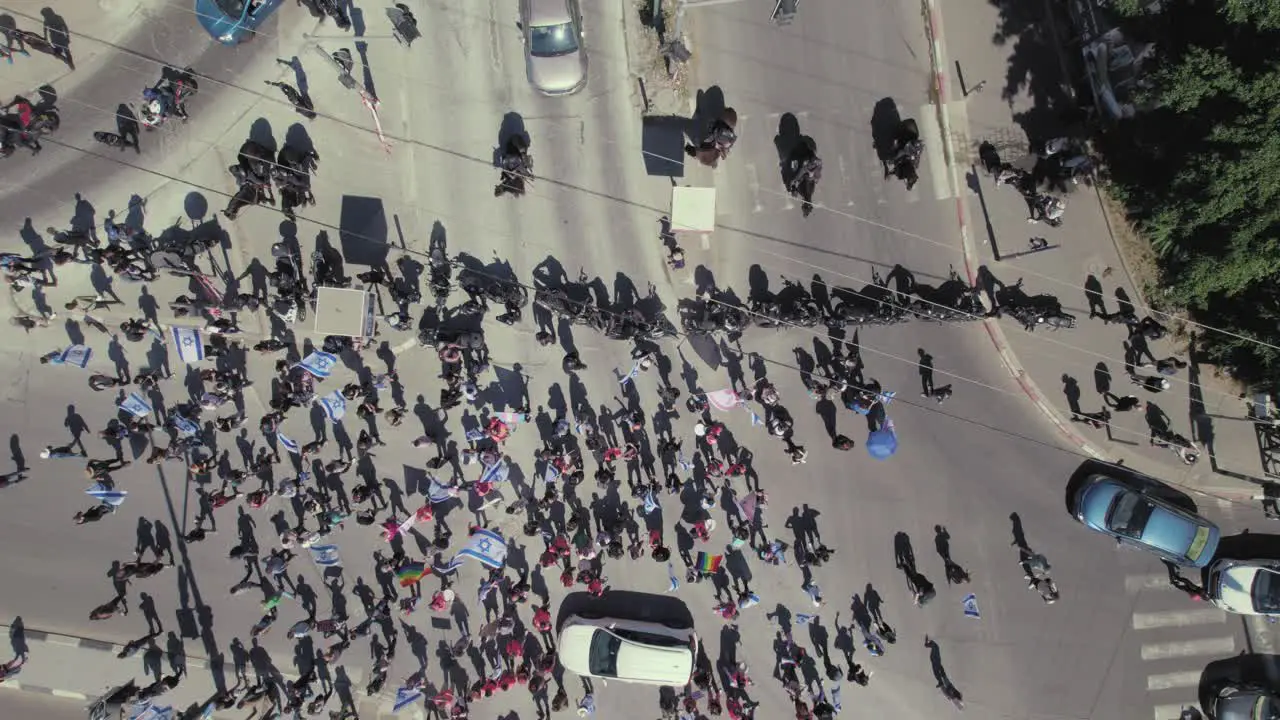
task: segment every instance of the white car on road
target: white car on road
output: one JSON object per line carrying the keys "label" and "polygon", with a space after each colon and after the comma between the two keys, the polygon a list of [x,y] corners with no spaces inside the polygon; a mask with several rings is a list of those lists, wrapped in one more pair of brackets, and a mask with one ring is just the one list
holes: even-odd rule
{"label": "white car on road", "polygon": [[1208,579],[1205,588],[1205,598],[1216,606],[1229,612],[1245,615],[1280,615],[1280,561],[1269,559],[1242,560],[1223,558],[1210,565],[1207,572]]}
{"label": "white car on road", "polygon": [[559,658],[563,666],[578,675],[626,682],[681,687],[689,683],[698,651],[698,637],[691,627],[684,627],[679,623],[669,624],[582,615],[568,616],[561,625],[558,646]]}

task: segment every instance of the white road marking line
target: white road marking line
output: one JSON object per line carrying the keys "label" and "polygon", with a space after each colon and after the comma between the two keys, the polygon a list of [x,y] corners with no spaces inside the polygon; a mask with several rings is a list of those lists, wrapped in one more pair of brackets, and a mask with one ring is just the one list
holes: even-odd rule
{"label": "white road marking line", "polygon": [[1234,653],[1236,641],[1233,635],[1224,637],[1204,638],[1195,640],[1145,644],[1141,648],[1141,658],[1146,661],[1198,656],[1203,655],[1228,655]]}
{"label": "white road marking line", "polygon": [[917,121],[925,148],[924,164],[928,165],[936,199],[941,200],[953,197],[943,145],[941,130],[938,124],[936,111],[933,105],[923,105],[920,110]]}
{"label": "white road marking line", "polygon": [[61,698],[79,700],[84,700],[88,699],[87,694],[76,692],[57,689],[52,689],[51,695]]}
{"label": "white road marking line", "polygon": [[1150,675],[1147,679],[1147,688],[1148,692],[1180,688],[1198,687],[1203,673],[1201,670]]}
{"label": "white road marking line", "polygon": [[45,642],[48,644],[79,648],[80,646],[80,640],[77,638],[71,638],[53,635],[50,635],[45,638]]}
{"label": "white road marking line", "polygon": [[[841,154],[838,158],[838,163],[839,171],[842,177],[842,187],[846,189],[850,188],[852,186],[846,164],[845,157]],[[846,206],[851,207],[855,204],[852,199],[847,201]]]}
{"label": "white road marking line", "polygon": [[1185,707],[1198,707],[1198,703],[1194,701],[1185,705],[1172,704],[1160,705],[1154,707],[1154,720],[1177,720],[1181,716],[1182,712]]}
{"label": "white road marking line", "polygon": [[1174,589],[1169,582],[1168,574],[1150,574],[1148,575],[1130,575],[1125,577],[1125,590],[1127,594],[1136,594],[1145,590],[1170,590]]}
{"label": "white road marking line", "polygon": [[1184,627],[1226,622],[1226,612],[1216,607],[1208,607],[1177,611],[1168,611],[1133,614],[1133,629],[1138,630],[1144,630],[1168,627]]}
{"label": "white road marking line", "polygon": [[763,206],[760,200],[760,187],[757,168],[754,163],[746,163],[745,167],[748,177],[748,182],[754,205],[753,212],[758,213],[763,210]]}

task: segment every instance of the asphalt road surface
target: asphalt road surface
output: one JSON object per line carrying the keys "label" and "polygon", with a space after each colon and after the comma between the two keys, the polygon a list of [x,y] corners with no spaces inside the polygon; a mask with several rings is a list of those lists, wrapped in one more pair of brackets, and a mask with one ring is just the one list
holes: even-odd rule
{"label": "asphalt road surface", "polygon": [[[900,263],[921,283],[938,284],[959,259],[952,207],[931,146],[914,191],[882,178],[872,141],[872,115],[890,97],[901,115],[928,125],[927,60],[917,6],[889,2],[870,7],[808,2],[795,24],[781,31],[748,3],[699,9],[694,42],[698,85],[718,88],[742,118],[735,152],[715,174],[719,228],[706,246],[688,240],[689,269],[670,272],[656,230],[670,203],[670,180],[648,175],[618,4],[584,6],[591,65],[588,88],[572,98],[543,99],[527,87],[513,3],[434,6],[421,41],[408,50],[395,44],[378,9],[365,12],[366,56],[390,150],[383,149],[357,96],[342,90],[315,50],[355,45],[290,5],[256,43],[233,50],[210,48],[189,18],[165,18],[153,37],[129,39],[123,46],[209,74],[185,126],[172,125],[144,138],[143,155],[88,146],[87,129],[113,124],[112,109],[154,78],[155,64],[122,51],[79,96],[62,98],[65,148],[8,160],[35,179],[0,196],[0,214],[16,229],[28,215],[36,232],[91,213],[97,225],[111,208],[123,216],[133,195],[145,198],[146,228],[157,234],[175,218],[212,219],[233,187],[225,169],[249,133],[312,141],[321,154],[315,197],[294,228],[271,208],[248,208],[235,223],[219,220],[230,241],[215,259],[252,286],[254,259],[270,264],[269,246],[284,233],[295,233],[307,253],[322,232],[347,254],[348,275],[379,254],[424,253],[430,234],[444,231],[451,253],[464,252],[529,284],[536,266],[558,268],[572,281],[581,270],[614,303],[644,298],[650,282],[669,310],[693,292],[697,264],[744,298],[764,280],[776,292],[783,278],[858,288]],[[1166,589],[1160,563],[1083,531],[1063,512],[1063,484],[1081,458],[1067,452],[1001,371],[981,328],[915,325],[859,333],[867,374],[900,394],[890,409],[902,444],[887,463],[866,456],[861,417],[838,409],[835,426],[859,444],[851,453],[836,452],[798,377],[794,347],[819,354],[824,332],[754,330],[743,338],[745,377],[763,368],[795,416],[798,441],[811,449],[807,465],[792,466],[777,443],[740,411],[725,418],[737,442],[754,450],[772,536],[792,541],[785,518],[808,505],[836,561],[813,572],[827,605],[813,608],[798,569],[745,561],[762,605],[745,612],[734,635],[713,613],[712,588],[685,584],[673,597],[689,605],[711,658],[735,656],[751,665],[764,718],[790,711],[780,683],[770,678],[775,633],[798,613],[817,613],[831,637],[850,622],[850,596],[878,593],[899,641],[882,658],[854,657],[875,674],[867,688],[844,687],[844,704],[913,719],[947,713],[924,637],[937,640],[942,668],[974,711],[993,717],[1130,718],[1195,698],[1194,681],[1207,661],[1246,649],[1244,626]],[[166,632],[174,629],[192,656],[228,658],[260,613],[256,597],[227,595],[243,568],[226,557],[240,525],[236,508],[222,508],[211,538],[189,546],[179,539],[196,514],[195,487],[179,464],[136,464],[114,475],[130,498],[113,518],[76,528],[70,516],[88,504],[78,462],[39,459],[40,447],[66,442],[68,418],[83,418],[92,455],[111,454],[93,435],[114,416],[110,392],[91,393],[80,370],[39,366],[34,359],[83,332],[102,371],[123,360],[132,371],[161,363],[163,347],[116,345],[62,310],[62,303],[94,287],[89,267],[60,269],[58,287],[14,299],[27,310],[44,301],[60,319],[0,347],[9,446],[33,468],[29,482],[4,490],[5,593],[0,594],[0,615],[42,630],[121,643],[146,634],[144,612],[92,623],[87,612],[113,595],[106,572],[113,560],[130,559],[140,536],[169,540],[179,567],[130,590],[148,592]],[[488,323],[494,365],[525,377],[485,388],[490,406],[511,409],[525,392],[535,412],[553,418],[580,399],[616,408],[615,368],[629,369],[628,348],[578,329],[558,339],[579,349],[589,369],[574,380],[560,370],[561,349],[533,343],[532,311],[514,329]],[[420,504],[423,455],[408,442],[436,422],[436,359],[388,328],[383,349],[362,359],[375,374],[394,361],[412,415],[375,452],[376,473],[410,510]],[[786,112],[816,141],[827,168],[809,219],[782,193],[774,137]],[[530,133],[538,180],[523,199],[493,198],[492,155],[504,126]],[[389,685],[424,665],[431,681],[443,677],[434,647],[459,636],[454,619],[410,617],[423,639],[405,633]],[[667,341],[673,381],[682,387],[682,356],[704,391],[728,387],[730,355],[698,343]],[[1026,588],[1018,562],[1013,512],[1029,545],[1048,556],[1063,597],[1051,607]],[[293,77],[274,57],[301,57],[321,118],[306,124],[263,81]],[[349,523],[340,537],[349,607],[357,578],[374,585],[368,552],[384,546],[373,530]],[[909,535],[921,571],[938,586],[939,598],[923,609],[913,607],[893,554],[898,533]],[[141,660],[107,661],[97,653],[64,682],[83,694],[145,671]],[[160,323],[174,321],[163,305],[187,286],[169,276],[146,287],[117,287],[125,306],[102,313],[117,324],[152,296]],[[649,560],[607,562],[611,586],[651,594],[667,589],[666,568]],[[617,683],[595,689],[600,714],[656,710],[656,691]],[[250,357],[246,442],[262,444],[253,426],[271,392],[272,358]],[[291,673],[296,649],[282,631],[304,611],[290,606],[262,643],[279,669]],[[938,385],[953,383],[956,395],[943,405],[918,397],[917,348],[934,356]],[[519,427],[506,449],[525,478],[535,477],[536,428]],[[973,576],[970,583],[948,588],[935,544],[935,525],[948,528],[951,556]],[[165,400],[179,403],[198,384],[170,349]],[[484,700],[472,712],[534,716],[526,693]],[[322,617],[332,602],[318,570],[299,558],[290,573],[315,593]],[[1201,507],[1230,533],[1258,518],[1207,499]],[[369,674],[363,639],[341,661],[355,685]],[[327,425],[295,411],[284,431],[303,442]],[[184,703],[208,696],[210,673],[200,670],[177,690]],[[274,545],[273,506],[252,515],[261,546]],[[478,626],[475,568],[465,569],[458,587]],[[636,379],[647,410],[656,407],[656,377]],[[37,650],[20,680],[52,673]],[[691,447],[693,418],[683,413],[672,425]],[[965,618],[960,599],[976,593],[982,618]],[[664,500],[666,534],[671,539],[680,504]],[[249,337],[269,331],[267,317],[243,318]],[[240,444],[223,435],[218,449],[239,465]],[[459,421],[479,412],[450,412],[451,440],[462,443]],[[5,694],[0,701],[7,715],[30,697]],[[461,509],[447,518],[457,532],[472,518]],[[532,565],[542,547],[533,538],[522,553]],[[715,551],[729,536],[721,528],[704,549]],[[490,517],[518,538],[517,521]],[[812,624],[794,635],[812,649]],[[355,377],[344,368],[329,385]],[[582,689],[568,676],[571,698]]]}

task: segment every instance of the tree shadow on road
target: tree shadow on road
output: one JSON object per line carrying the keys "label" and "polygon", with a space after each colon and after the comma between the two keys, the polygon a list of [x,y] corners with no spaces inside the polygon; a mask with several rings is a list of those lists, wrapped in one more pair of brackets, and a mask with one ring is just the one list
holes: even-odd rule
{"label": "tree shadow on road", "polygon": [[[1014,112],[1014,120],[1032,143],[1061,135],[1067,130],[1075,110],[1071,78],[1076,76],[1076,64],[1067,40],[1071,32],[1069,19],[1063,10],[1053,9],[1048,2],[1033,0],[989,0],[1000,12],[1000,19],[992,38],[993,44],[1008,51],[1009,57],[1001,97]],[[1027,104],[1019,98],[1029,99],[1029,107],[1019,108],[1014,106]],[[1006,137],[1005,147],[1014,141]]]}

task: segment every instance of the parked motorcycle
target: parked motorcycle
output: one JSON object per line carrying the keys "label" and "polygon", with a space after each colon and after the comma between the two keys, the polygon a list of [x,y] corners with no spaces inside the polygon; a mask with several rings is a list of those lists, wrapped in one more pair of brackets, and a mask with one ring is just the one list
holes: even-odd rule
{"label": "parked motorcycle", "polygon": [[919,135],[917,124],[914,119],[906,119],[900,123],[894,138],[893,155],[885,167],[886,177],[892,175],[905,182],[907,190],[911,190],[918,181],[918,168],[924,147]]}

